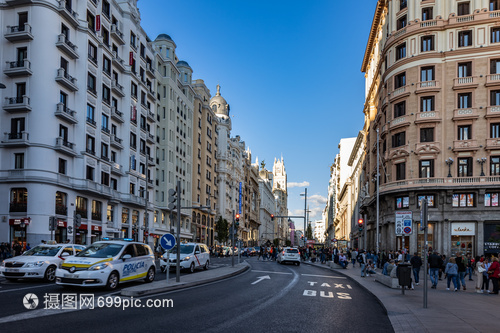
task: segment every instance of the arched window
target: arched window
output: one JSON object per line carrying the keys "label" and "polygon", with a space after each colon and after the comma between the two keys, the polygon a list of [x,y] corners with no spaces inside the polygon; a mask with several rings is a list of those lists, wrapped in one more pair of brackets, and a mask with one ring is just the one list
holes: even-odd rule
{"label": "arched window", "polygon": [[206,215],[202,216],[202,225],[206,225],[206,216],[204,216]]}

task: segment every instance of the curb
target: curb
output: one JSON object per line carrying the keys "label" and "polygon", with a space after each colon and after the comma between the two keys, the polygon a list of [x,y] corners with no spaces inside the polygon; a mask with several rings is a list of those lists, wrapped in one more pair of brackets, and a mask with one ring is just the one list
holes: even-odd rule
{"label": "curb", "polygon": [[121,296],[142,296],[177,290],[190,287],[195,286],[206,284],[212,282],[235,276],[242,273],[250,268],[250,266],[247,262],[243,262],[239,268],[235,271],[218,276],[214,277],[191,282],[181,282],[178,284],[167,285],[159,287],[153,289],[139,290],[133,290],[134,287],[126,288],[121,290]]}

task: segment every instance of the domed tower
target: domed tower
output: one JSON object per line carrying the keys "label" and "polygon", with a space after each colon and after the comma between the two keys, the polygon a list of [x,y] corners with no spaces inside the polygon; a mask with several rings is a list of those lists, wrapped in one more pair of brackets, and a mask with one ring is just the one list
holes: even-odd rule
{"label": "domed tower", "polygon": [[226,100],[221,96],[220,91],[220,85],[217,85],[217,92],[215,96],[210,100],[210,106],[216,115],[221,119],[229,122],[229,127],[231,126],[230,123],[231,124],[229,115],[230,111],[230,107]]}
{"label": "domed tower", "polygon": [[162,33],[164,34],[159,34],[155,40],[154,44],[156,48],[158,53],[159,53],[166,59],[170,59],[175,62],[176,58],[175,53],[176,45],[172,38],[167,34]]}
{"label": "domed tower", "polygon": [[191,83],[193,70],[192,69],[186,61],[178,61],[176,65],[180,72],[180,79],[183,84],[189,84]]}

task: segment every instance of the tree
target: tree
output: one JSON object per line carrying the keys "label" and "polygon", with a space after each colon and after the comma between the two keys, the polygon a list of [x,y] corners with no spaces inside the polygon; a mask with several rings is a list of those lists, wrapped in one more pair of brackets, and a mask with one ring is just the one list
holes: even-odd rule
{"label": "tree", "polygon": [[291,247],[291,240],[288,240],[288,238],[285,242],[285,246],[289,247],[290,245]]}
{"label": "tree", "polygon": [[273,241],[273,243],[275,247],[279,246],[280,239],[279,238],[275,238]]}
{"label": "tree", "polygon": [[306,236],[306,237],[308,240],[312,240],[313,238],[313,234],[311,224],[309,223],[307,227]]}
{"label": "tree", "polygon": [[229,236],[229,225],[227,221],[221,217],[220,216],[216,223],[215,228],[216,233],[217,231],[217,235],[215,238],[220,244],[224,243],[228,240]]}

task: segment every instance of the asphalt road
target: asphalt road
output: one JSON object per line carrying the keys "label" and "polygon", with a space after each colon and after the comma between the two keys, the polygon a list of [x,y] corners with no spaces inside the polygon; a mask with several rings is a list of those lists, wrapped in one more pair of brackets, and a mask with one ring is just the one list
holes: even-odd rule
{"label": "asphalt road", "polygon": [[[337,273],[306,265],[297,266],[258,261],[254,258],[250,258],[251,269],[240,275],[206,285],[139,298],[120,297],[116,294],[110,295],[104,291],[95,291],[94,297],[104,296],[100,307],[96,305],[94,309],[59,310],[38,308],[34,310],[26,310],[21,303],[21,297],[9,306],[19,308],[14,317],[0,309],[0,326],[4,332],[21,332],[32,331],[55,332],[153,331],[172,332],[370,332],[393,332],[389,319],[375,297],[351,280]],[[123,303],[132,301],[142,303],[132,307],[123,308]],[[37,295],[45,292],[49,285],[36,288]],[[155,302],[160,307],[142,307],[148,302]],[[224,264],[228,259],[219,259],[213,265]],[[58,289],[58,293],[70,293],[75,291]],[[5,292],[0,298],[7,295],[11,299],[11,292]],[[22,295],[26,290],[18,291]]]}

